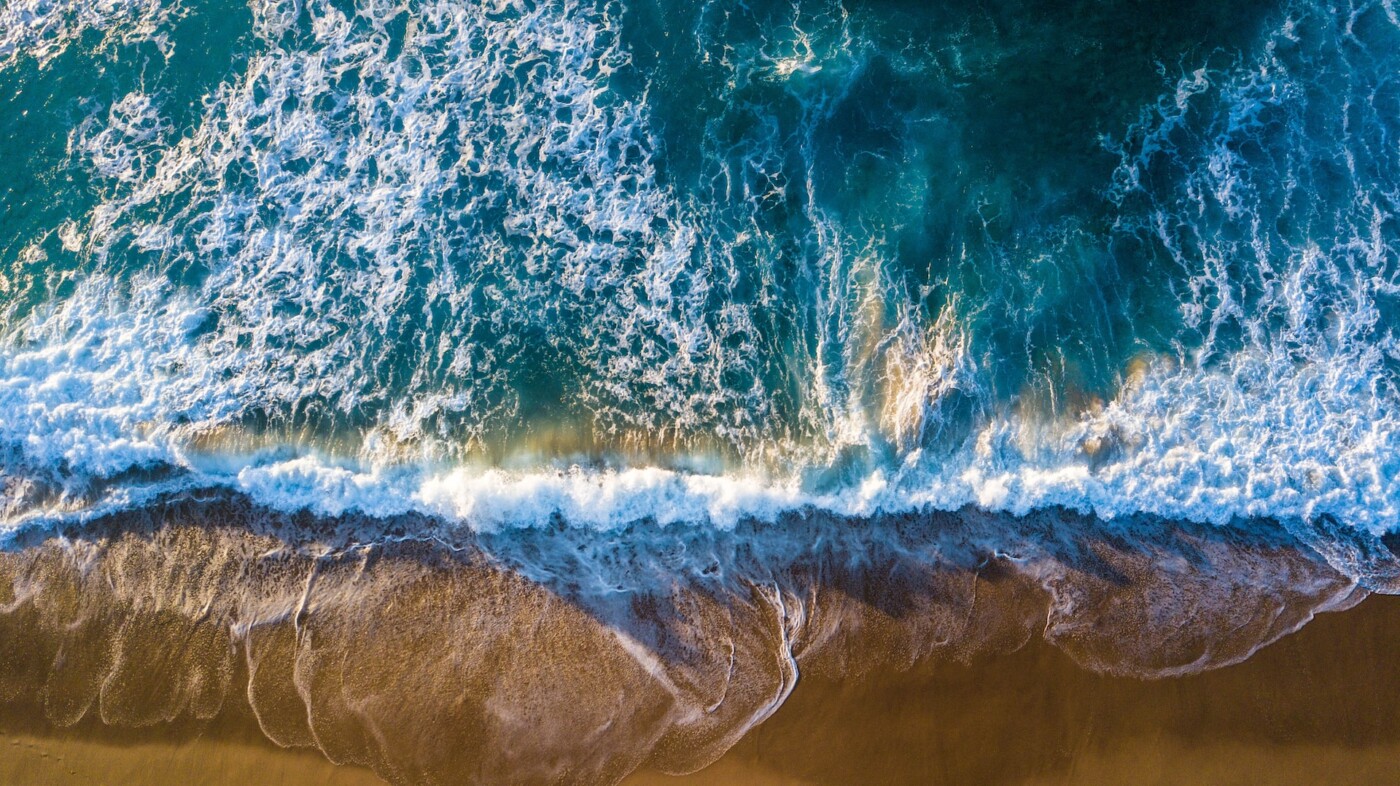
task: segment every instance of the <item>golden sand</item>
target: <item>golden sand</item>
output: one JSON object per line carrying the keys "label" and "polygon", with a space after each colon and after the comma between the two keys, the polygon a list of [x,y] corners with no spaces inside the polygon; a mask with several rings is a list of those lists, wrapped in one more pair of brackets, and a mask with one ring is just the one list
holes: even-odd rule
{"label": "golden sand", "polygon": [[1400,650],[1400,599],[1375,596],[1349,611],[1321,616],[1298,633],[1258,653],[1245,663],[1193,676],[1148,681],[1098,676],[1079,668],[1062,653],[1037,640],[1018,652],[984,656],[969,664],[923,664],[905,672],[882,671],[863,680],[804,679],[776,717],[754,731],[711,768],[680,778],[641,773],[625,781],[628,786],[735,784],[1197,784],[1400,784],[1400,670],[1392,655]]}
{"label": "golden sand", "polygon": [[[1378,596],[1353,606],[1352,583],[1282,536],[1163,525],[1129,540],[1096,534],[1087,522],[922,521],[881,531],[892,545],[864,564],[849,562],[849,544],[804,555],[789,542],[871,541],[872,529],[809,522],[675,548],[658,539],[646,555],[628,548],[584,554],[598,538],[561,529],[455,548],[422,541],[331,547],[331,540],[290,542],[246,508],[189,504],[0,553],[0,784],[229,784],[492,783],[765,784],[1400,783],[1400,674],[1389,655],[1400,650],[1400,601]],[[976,544],[987,533],[1007,542],[1024,525],[1018,559],[990,558]],[[717,560],[719,579],[676,560],[685,553]],[[780,564],[753,552],[768,537],[775,553],[800,557]],[[592,576],[600,583],[583,587],[551,578],[570,578]],[[653,581],[615,592],[614,581]],[[525,572],[501,560],[531,560]]]}
{"label": "golden sand", "polygon": [[231,783],[255,786],[380,786],[385,782],[367,770],[349,766],[337,767],[315,752],[280,750],[264,745],[241,744],[202,739],[176,744],[152,742],[123,745],[94,740],[11,734],[0,735],[0,781],[11,786],[46,786],[60,784],[159,786],[223,786]]}
{"label": "golden sand", "polygon": [[[640,772],[624,781],[629,786],[856,784],[1379,784],[1400,782],[1400,671],[1388,655],[1400,647],[1400,601],[1379,596],[1347,612],[1327,615],[1242,664],[1200,675],[1151,681],[1096,676],[1081,669],[1055,649],[1036,641],[1019,652],[981,657],[971,664],[924,664],[907,671],[886,670],[849,680],[804,678],[782,709],[711,766],[686,777]],[[248,728],[229,723],[184,740],[143,739],[147,735],[85,729],[62,732],[16,731],[13,710],[0,733],[0,782],[14,786],[62,784],[359,786],[384,782],[363,768],[333,765],[315,751],[276,748]]]}

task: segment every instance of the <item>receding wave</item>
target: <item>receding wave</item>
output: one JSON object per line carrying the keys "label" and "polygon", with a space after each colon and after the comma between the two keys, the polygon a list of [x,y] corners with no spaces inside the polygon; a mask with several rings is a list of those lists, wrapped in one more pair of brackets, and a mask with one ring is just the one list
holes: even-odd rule
{"label": "receding wave", "polygon": [[[977,512],[854,520],[818,515],[785,517],[778,525],[633,527],[605,540],[574,527],[472,533],[411,515],[385,520],[290,517],[236,496],[170,499],[0,552],[0,641],[6,642],[0,683],[9,704],[29,704],[59,727],[94,719],[117,726],[200,724],[223,713],[251,711],[263,733],[282,746],[317,747],[334,761],[366,765],[396,783],[614,781],[640,766],[680,773],[706,766],[779,707],[802,674],[853,675],[930,660],[960,661],[1019,647],[1040,636],[1095,672],[1142,677],[1181,675],[1235,663],[1325,612],[1346,609],[1369,592],[1280,525],[1229,528],[1139,519],[1129,531],[1061,510],[1020,518]],[[1372,549],[1343,532],[1337,536],[1367,558],[1371,588],[1394,592],[1400,562],[1384,548]]]}

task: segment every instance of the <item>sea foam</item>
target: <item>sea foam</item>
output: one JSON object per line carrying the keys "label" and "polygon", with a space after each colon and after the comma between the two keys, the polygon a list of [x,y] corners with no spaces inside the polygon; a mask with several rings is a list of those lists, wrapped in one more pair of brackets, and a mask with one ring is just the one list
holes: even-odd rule
{"label": "sea foam", "polygon": [[[108,264],[26,318],[0,349],[0,442],[5,448],[4,513],[9,521],[86,514],[146,489],[229,485],[270,506],[329,514],[422,512],[480,530],[561,523],[607,530],[641,523],[734,526],[814,509],[852,517],[969,506],[1021,514],[1055,505],[1110,518],[1149,515],[1221,524],[1256,516],[1306,522],[1326,518],[1379,535],[1400,520],[1400,440],[1394,365],[1400,361],[1388,299],[1396,296],[1394,154],[1384,146],[1392,121],[1368,97],[1384,85],[1360,32],[1354,49],[1331,47],[1330,10],[1296,10],[1251,59],[1183,74],[1116,144],[1122,161],[1109,188],[1121,236],[1150,237],[1182,272],[1179,306],[1185,328],[1174,353],[1147,355],[1107,402],[1049,417],[989,399],[988,367],[958,301],[932,316],[910,302],[883,266],[880,242],[855,240],[834,211],[803,203],[815,250],[807,259],[815,343],[774,347],[762,307],[785,294],[768,267],[746,268],[776,236],[759,221],[729,237],[717,211],[664,181],[645,90],[611,94],[631,66],[612,4],[526,3],[500,10],[429,1],[398,28],[388,7],[366,2],[354,17],[315,0],[254,7],[259,52],[209,96],[197,126],[179,134],[162,119],[159,94],[126,93],[73,131],[70,152],[105,185],[101,205],[61,229],[67,251]],[[605,434],[655,432],[675,438],[676,467],[554,456],[522,468],[484,465],[474,452],[494,435],[530,430],[532,373],[546,355],[574,371],[578,393],[560,403]],[[805,67],[763,53],[787,79],[848,78],[859,49],[841,22],[829,45],[845,54],[817,69],[813,41],[795,27]],[[715,473],[679,469],[687,438],[701,434],[739,456]],[[1306,89],[1306,67],[1317,57],[1334,57],[1344,79],[1331,92]],[[219,430],[246,434],[249,451],[201,449]],[[127,277],[113,271],[131,253],[163,271]],[[944,415],[957,397],[976,401],[969,425]],[[744,192],[744,210],[759,210],[772,195]],[[818,88],[787,81],[779,88],[804,97]],[[195,264],[210,268],[192,284],[178,281]],[[1337,182],[1322,190],[1321,152]],[[318,423],[352,435],[338,444]]]}

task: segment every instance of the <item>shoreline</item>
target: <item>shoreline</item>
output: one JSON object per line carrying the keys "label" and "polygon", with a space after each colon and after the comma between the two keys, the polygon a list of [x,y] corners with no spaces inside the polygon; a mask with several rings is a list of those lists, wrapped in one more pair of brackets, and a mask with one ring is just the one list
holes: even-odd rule
{"label": "shoreline", "polygon": [[[1400,603],[1364,600],[1371,591],[1391,591],[1394,554],[1361,550],[1371,583],[1360,585],[1288,529],[1265,521],[1230,529],[1146,519],[1129,527],[1055,510],[1017,519],[972,511],[860,521],[801,516],[774,528],[644,528],[611,534],[562,527],[436,537],[427,521],[287,516],[230,498],[174,500],[12,545],[0,555],[0,726],[22,748],[94,762],[113,744],[113,766],[156,758],[183,781],[238,782],[241,765],[341,783],[320,757],[355,765],[342,778],[378,775],[396,783],[519,782],[652,783],[661,772],[751,782],[930,782],[1002,782],[1060,776],[1065,762],[1096,766],[1085,744],[1119,756],[1136,744],[1130,735],[1095,743],[1102,722],[1156,741],[1139,755],[1170,759],[1187,755],[1162,746],[1180,717],[1235,691],[1236,705],[1294,712],[1355,702],[1400,685],[1376,665],[1358,697],[1332,696],[1340,677],[1313,673],[1400,644]],[[1280,694],[1264,704],[1222,675],[1277,672],[1280,691],[1290,684],[1274,653],[1295,651],[1309,676],[1307,705]],[[1376,640],[1316,634],[1358,617]],[[1391,724],[1366,739],[1378,745],[1400,739]],[[201,776],[202,759],[231,762]],[[1251,722],[1236,712],[1223,729]],[[1347,741],[1318,732],[1313,742]],[[1018,744],[1029,758],[1007,755]]]}
{"label": "shoreline", "polygon": [[[783,707],[711,766],[685,777],[640,770],[621,782],[626,786],[703,786],[738,783],[768,786],[941,783],[1116,784],[1129,772],[1137,783],[1377,783],[1400,773],[1400,720],[1388,713],[1387,698],[1400,694],[1400,675],[1368,656],[1375,648],[1400,646],[1400,599],[1381,596],[1345,612],[1326,615],[1241,664],[1198,675],[1154,681],[1097,676],[1080,669],[1052,647],[1036,640],[1020,651],[987,656],[968,664],[921,664],[908,671],[888,669],[849,680],[805,676]],[[134,786],[264,783],[366,786],[385,782],[363,768],[333,765],[312,749],[279,749],[248,727],[225,722],[194,735],[106,728],[40,731],[34,716],[17,717],[12,706],[0,714],[0,779],[15,786],[97,782],[96,775]]]}

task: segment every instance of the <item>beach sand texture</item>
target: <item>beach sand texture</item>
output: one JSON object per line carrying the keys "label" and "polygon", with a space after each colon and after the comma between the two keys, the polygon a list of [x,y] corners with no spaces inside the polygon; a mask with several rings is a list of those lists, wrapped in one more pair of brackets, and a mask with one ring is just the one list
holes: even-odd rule
{"label": "beach sand texture", "polygon": [[[5,698],[2,779],[7,783],[364,783],[381,776],[395,782],[744,783],[1237,783],[1385,782],[1400,776],[1400,721],[1390,711],[1400,678],[1384,657],[1400,640],[1400,605],[1383,596],[1354,605],[1365,593],[1282,535],[1216,538],[1211,529],[1162,524],[1155,539],[1116,544],[1090,520],[1061,515],[1055,526],[965,515],[892,538],[884,556],[858,567],[843,563],[840,544],[780,563],[753,555],[763,536],[735,533],[744,550],[711,542],[721,580],[676,569],[666,582],[645,583],[646,567],[669,552],[629,550],[618,573],[638,583],[594,588],[544,578],[540,569],[579,551],[567,530],[500,542],[346,545],[327,523],[290,522],[316,539],[284,540],[237,505],[184,504],[152,517],[124,515],[90,529],[0,554],[0,694]],[[975,550],[979,531],[994,524],[1005,543],[1009,527],[1022,527],[1021,561],[954,559],[950,542]],[[1056,563],[1053,548],[1028,558],[1033,533],[1078,533],[1076,562]],[[814,542],[835,538],[849,524],[809,522],[775,531]]]}

